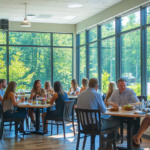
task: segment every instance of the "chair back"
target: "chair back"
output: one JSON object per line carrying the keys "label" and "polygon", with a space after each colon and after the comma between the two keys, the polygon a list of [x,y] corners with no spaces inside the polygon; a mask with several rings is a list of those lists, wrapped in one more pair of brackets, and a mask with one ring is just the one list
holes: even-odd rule
{"label": "chair back", "polygon": [[0,105],[0,140],[1,140],[3,133],[3,108],[1,103]]}
{"label": "chair back", "polygon": [[78,126],[78,130],[83,133],[91,134],[94,133],[92,134],[96,133],[99,134],[100,131],[101,133],[101,115],[100,110],[83,109],[76,108],[75,109],[77,116]]}
{"label": "chair back", "polygon": [[72,99],[74,100],[70,100],[64,101],[63,115],[63,119],[65,120],[69,120],[68,119],[73,116],[74,118],[74,101],[76,100]]}
{"label": "chair back", "polygon": [[141,96],[137,96],[141,103],[142,99],[144,99],[144,101],[147,101],[147,96],[143,96],[145,95]]}

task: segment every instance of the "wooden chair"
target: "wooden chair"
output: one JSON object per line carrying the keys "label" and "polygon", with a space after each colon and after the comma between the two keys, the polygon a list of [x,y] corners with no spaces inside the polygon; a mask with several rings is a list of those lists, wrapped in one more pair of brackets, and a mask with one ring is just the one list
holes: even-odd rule
{"label": "wooden chair", "polygon": [[[96,110],[82,109],[76,108],[75,110],[77,115],[78,127],[78,135],[76,149],[77,150],[79,149],[79,140],[84,137],[80,137],[80,133],[85,134],[84,139],[83,145],[82,149],[84,149],[86,141],[87,136],[90,135],[91,137],[91,150],[95,150],[95,136],[98,135],[99,135],[99,144],[100,150],[101,150],[102,144],[103,143],[108,141],[113,140],[114,149],[116,150],[115,132],[115,128],[113,128],[106,130],[101,130],[101,116],[100,110]],[[106,134],[110,134],[108,133],[113,133],[114,135],[115,136],[111,139],[105,139],[102,137]],[[98,121],[99,119],[100,121]]]}
{"label": "wooden chair", "polygon": [[[3,108],[1,104],[0,105],[0,141],[2,139],[3,133],[3,127],[6,126],[10,126],[10,124],[6,125],[4,125],[4,122],[15,122],[15,124],[11,124],[11,125],[15,125],[15,135],[17,135],[18,131],[18,124],[21,122],[19,121],[24,122],[24,118],[23,117],[19,118],[4,118],[3,113]],[[23,130],[23,136],[23,138],[25,133]],[[23,129],[24,129],[24,123],[23,125]]]}
{"label": "wooden chair", "polygon": [[[43,133],[44,135],[45,128],[45,124],[51,124],[51,134],[52,136],[53,125],[57,125],[57,135],[58,133],[58,127],[59,125],[63,125],[64,139],[65,137],[65,120],[69,121],[68,120],[68,118],[71,117],[72,127],[73,125],[74,137],[75,135],[74,120],[74,100],[66,100],[68,101],[64,101],[64,104],[62,117],[55,117],[45,116],[44,119],[44,128]],[[51,120],[51,121],[51,123],[46,123],[46,120]],[[62,123],[63,124],[58,123],[60,120]],[[53,123],[52,121],[54,121],[57,123]]]}

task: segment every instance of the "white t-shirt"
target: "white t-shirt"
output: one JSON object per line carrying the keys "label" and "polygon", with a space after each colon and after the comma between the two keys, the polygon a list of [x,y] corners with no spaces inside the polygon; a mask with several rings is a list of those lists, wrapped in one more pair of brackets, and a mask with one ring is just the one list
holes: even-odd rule
{"label": "white t-shirt", "polygon": [[80,91],[80,87],[77,87],[75,92],[72,86],[71,89],[71,93],[77,94],[75,93]]}

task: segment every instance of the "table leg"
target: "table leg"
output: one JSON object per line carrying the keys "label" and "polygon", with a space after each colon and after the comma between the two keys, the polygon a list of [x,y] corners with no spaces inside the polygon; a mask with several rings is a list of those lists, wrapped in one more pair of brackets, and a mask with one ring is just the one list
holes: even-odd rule
{"label": "table leg", "polygon": [[39,131],[40,129],[40,109],[36,108],[36,131]]}
{"label": "table leg", "polygon": [[130,150],[131,150],[133,146],[132,144],[133,140],[132,142],[133,132],[133,118],[128,118],[127,129],[127,149]]}

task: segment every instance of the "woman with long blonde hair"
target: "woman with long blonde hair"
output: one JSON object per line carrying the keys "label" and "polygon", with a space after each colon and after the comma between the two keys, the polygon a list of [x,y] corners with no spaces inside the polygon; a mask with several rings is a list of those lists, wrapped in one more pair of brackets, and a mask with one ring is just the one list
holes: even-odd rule
{"label": "woman with long blonde hair", "polygon": [[46,81],[44,84],[44,87],[45,91],[51,94],[54,94],[54,92],[52,88],[51,83],[50,81]]}
{"label": "woman with long blonde hair", "polygon": [[87,78],[83,78],[82,81],[82,86],[80,92],[84,91],[88,88],[89,84],[89,82]]}
{"label": "woman with long blonde hair", "polygon": [[108,91],[104,102],[107,107],[108,98],[109,99],[113,92],[113,91],[117,89],[117,86],[115,82],[111,81],[109,84]]}
{"label": "woman with long blonde hair", "polygon": [[[5,93],[3,99],[3,106],[4,118],[18,118],[23,117],[25,118],[27,113],[26,110],[27,109],[21,108],[20,108],[16,110],[15,111],[15,106],[16,106],[20,103],[25,102],[23,101],[25,100],[23,96],[19,101],[16,101],[15,97],[15,93],[17,85],[18,84],[14,81],[11,81],[8,85]],[[21,131],[23,131],[23,124],[21,121]]]}
{"label": "woman with long blonde hair", "polygon": [[71,84],[71,86],[69,92],[70,94],[79,95],[80,91],[80,89],[77,83],[76,79],[72,79]]}

